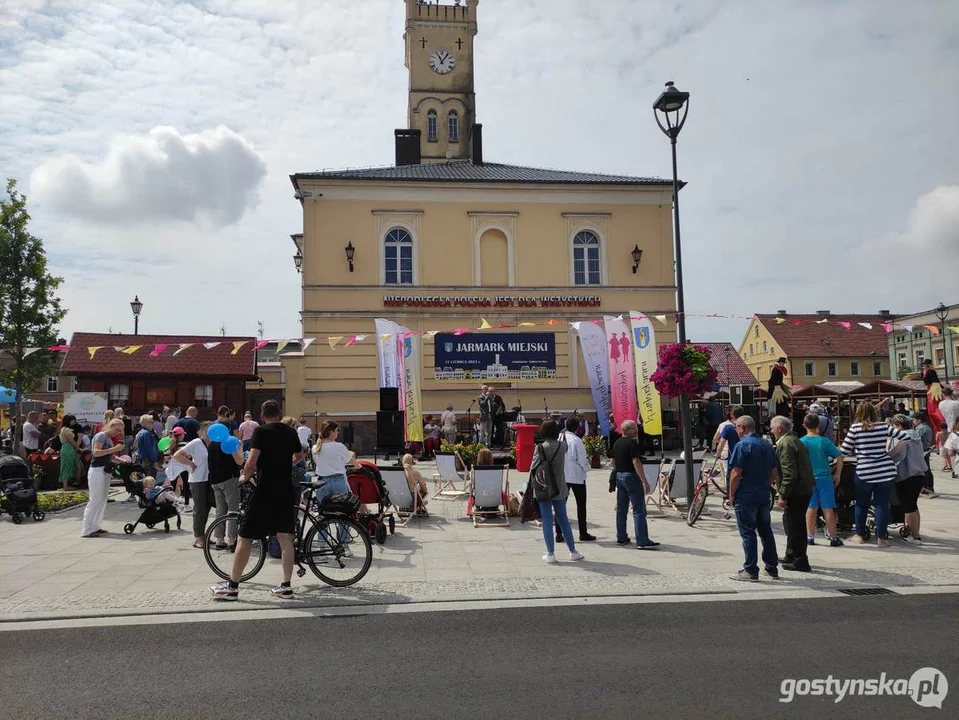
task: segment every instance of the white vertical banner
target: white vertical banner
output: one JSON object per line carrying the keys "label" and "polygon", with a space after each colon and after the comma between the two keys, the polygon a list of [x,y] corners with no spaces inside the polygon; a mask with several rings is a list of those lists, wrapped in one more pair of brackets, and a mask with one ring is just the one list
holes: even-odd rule
{"label": "white vertical banner", "polygon": [[645,432],[650,435],[662,435],[662,417],[660,396],[650,378],[656,370],[658,361],[655,334],[650,318],[637,311],[630,311],[633,345],[633,354],[635,367],[638,408],[642,418]]}
{"label": "white vertical banner", "polygon": [[571,324],[578,335],[584,359],[594,405],[602,436],[608,436],[610,430],[609,419],[612,409],[610,391],[606,337],[604,329],[591,322],[576,322]]}
{"label": "white vertical banner", "polygon": [[384,319],[374,319],[377,342],[378,363],[379,371],[379,387],[400,388],[399,376],[399,359],[397,351],[399,336],[405,330],[401,326],[392,321]]}

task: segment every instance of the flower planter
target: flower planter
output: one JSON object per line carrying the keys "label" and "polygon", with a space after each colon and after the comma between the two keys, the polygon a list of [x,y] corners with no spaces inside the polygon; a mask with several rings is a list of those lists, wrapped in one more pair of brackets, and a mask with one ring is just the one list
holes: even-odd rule
{"label": "flower planter", "polygon": [[664,396],[672,398],[686,395],[692,398],[699,397],[712,388],[717,379],[717,371],[710,365],[711,352],[707,346],[695,346],[687,344],[668,344],[659,347],[657,369],[650,378],[659,393]]}

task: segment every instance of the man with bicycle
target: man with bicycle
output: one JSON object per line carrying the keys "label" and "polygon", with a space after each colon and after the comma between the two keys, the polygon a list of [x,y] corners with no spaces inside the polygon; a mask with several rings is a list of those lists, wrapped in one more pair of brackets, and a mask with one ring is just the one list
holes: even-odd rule
{"label": "man with bicycle", "polygon": [[235,601],[238,597],[239,580],[249,560],[252,541],[275,534],[281,548],[283,582],[270,590],[275,597],[292,598],[291,578],[294,564],[294,550],[293,537],[296,526],[296,507],[297,493],[292,484],[292,467],[306,456],[295,429],[283,423],[279,404],[271,399],[263,403],[261,411],[263,423],[254,430],[248,458],[239,479],[240,484],[246,483],[256,475],[256,488],[238,528],[238,539],[232,565],[231,579],[211,587],[214,599]]}

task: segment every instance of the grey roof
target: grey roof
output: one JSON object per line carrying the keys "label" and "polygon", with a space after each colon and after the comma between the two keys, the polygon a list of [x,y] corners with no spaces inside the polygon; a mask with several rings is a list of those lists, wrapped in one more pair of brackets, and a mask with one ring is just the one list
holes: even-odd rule
{"label": "grey roof", "polygon": [[475,165],[471,162],[456,162],[357,169],[334,170],[295,174],[290,176],[294,186],[302,179],[417,181],[496,183],[652,186],[671,185],[671,180],[661,178],[614,175],[544,169],[494,163]]}

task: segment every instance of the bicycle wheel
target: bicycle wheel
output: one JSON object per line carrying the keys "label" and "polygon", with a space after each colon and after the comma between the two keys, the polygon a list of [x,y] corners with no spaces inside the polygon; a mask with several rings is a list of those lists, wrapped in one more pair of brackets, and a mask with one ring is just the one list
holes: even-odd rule
{"label": "bicycle wheel", "polygon": [[702,481],[694,492],[693,498],[687,514],[687,523],[691,528],[699,518],[704,508],[708,492],[708,483]]}
{"label": "bicycle wheel", "polygon": [[310,529],[304,541],[304,554],[311,571],[324,582],[335,587],[347,587],[359,581],[368,571],[372,561],[372,545],[368,534],[364,528],[348,517],[324,517]]}
{"label": "bicycle wheel", "polygon": [[[213,533],[218,529],[225,533],[227,529],[226,525],[227,521],[235,521],[237,516],[233,514],[229,514],[212,523],[208,528],[204,537],[203,549],[205,558],[209,566],[217,576],[225,580],[229,580],[232,570],[234,554],[232,548],[217,549]],[[240,582],[248,581],[256,575],[264,565],[267,554],[267,545],[264,539],[253,539],[251,543],[251,551],[249,559],[240,578]]]}

